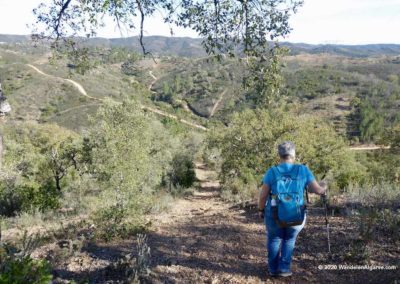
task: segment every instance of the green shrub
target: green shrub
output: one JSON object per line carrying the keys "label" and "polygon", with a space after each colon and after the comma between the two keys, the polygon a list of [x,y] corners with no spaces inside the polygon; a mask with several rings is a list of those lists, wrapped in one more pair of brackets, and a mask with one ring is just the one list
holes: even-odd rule
{"label": "green shrub", "polygon": [[139,64],[137,64],[136,59],[131,58],[133,59],[129,59],[121,65],[121,70],[123,74],[131,76],[136,76],[140,74],[141,72]]}
{"label": "green shrub", "polygon": [[331,180],[330,188],[344,187],[361,179],[363,174],[363,167],[357,163],[353,154],[348,149],[344,139],[337,134],[332,126],[320,119],[309,115],[298,116],[282,110],[267,111],[257,110],[248,110],[233,115],[228,128],[216,128],[209,136],[209,146],[220,149],[222,162],[221,169],[221,181],[225,188],[232,191],[235,187],[229,185],[238,184],[244,189],[236,191],[252,190],[254,183],[259,183],[266,170],[273,165],[279,163],[279,158],[277,154],[277,145],[286,140],[292,140],[297,146],[297,162],[307,164],[318,179],[324,176]]}
{"label": "green shrub", "polygon": [[93,162],[93,170],[96,174],[97,179],[101,182],[104,187],[113,191],[118,191],[117,195],[128,195],[132,197],[125,200],[128,203],[134,204],[139,208],[143,208],[143,200],[149,197],[154,189],[161,183],[162,178],[170,164],[172,155],[170,141],[172,140],[167,130],[159,123],[154,121],[151,117],[138,107],[134,101],[127,101],[122,104],[117,104],[109,102],[99,109],[96,119],[97,124],[92,129],[89,137],[92,142]]}
{"label": "green shrub", "polygon": [[13,176],[11,177],[2,177],[0,185],[0,215],[10,217],[14,216],[22,212],[30,212],[33,210],[38,210],[43,212],[50,209],[57,209],[60,205],[60,194],[56,189],[53,183],[49,181],[43,184],[42,186],[34,182],[28,182],[17,176]]}
{"label": "green shrub", "polygon": [[24,201],[22,196],[11,186],[10,185],[10,181],[7,182],[7,180],[2,179],[0,185],[0,215],[3,216],[11,217],[16,215],[17,213],[22,211]]}
{"label": "green shrub", "polygon": [[28,256],[20,259],[16,258],[17,259],[7,257],[4,261],[3,258],[0,265],[0,283],[9,284],[7,283],[20,284],[33,283],[42,284],[49,283],[52,279],[51,269],[49,263],[44,260],[35,260]]}
{"label": "green shrub", "polygon": [[79,178],[75,173],[80,171],[83,167],[81,162],[84,145],[77,134],[62,128],[55,125],[43,125],[32,123],[18,123],[14,122],[6,125],[4,130],[5,144],[5,153],[4,158],[3,173],[0,179],[0,202],[1,206],[0,211],[0,215],[12,216],[22,211],[38,210],[43,211],[50,209],[55,209],[59,207],[64,187],[66,187],[69,181]]}
{"label": "green shrub", "polygon": [[360,239],[356,239],[351,242],[347,248],[343,251],[344,255],[343,257],[345,261],[349,261],[353,263],[357,263],[362,264],[367,263],[371,256],[371,249],[364,241]]}
{"label": "green shrub", "polygon": [[246,200],[250,200],[255,199],[258,193],[259,189],[256,182],[252,182],[246,183],[242,180],[238,178],[233,178],[235,179],[228,179],[226,183],[222,185],[222,193],[221,197],[226,200],[233,202],[240,202]]}
{"label": "green shrub", "polygon": [[170,174],[171,181],[174,186],[180,186],[184,188],[188,188],[192,186],[195,181],[196,177],[194,169],[194,165],[192,156],[185,154],[177,154],[172,161],[172,168]]}
{"label": "green shrub", "polygon": [[41,240],[39,235],[28,235],[27,231],[25,231],[21,239],[17,240],[18,245],[11,245],[7,243],[2,243],[0,234],[0,284],[6,284],[10,283],[17,284],[33,283],[42,284],[48,284],[52,279],[51,268],[49,264],[46,260],[38,260],[31,258],[31,254],[35,248],[37,248]]}
{"label": "green shrub", "polygon": [[347,195],[346,195],[349,202],[355,204],[360,204],[365,207],[391,208],[397,206],[398,202],[400,198],[400,188],[398,184],[392,183],[380,183],[373,185],[358,185],[350,187],[348,189]]}
{"label": "green shrub", "polygon": [[108,208],[104,208],[99,210],[94,214],[93,219],[95,227],[95,237],[106,241],[107,242],[117,238],[124,238],[146,231],[146,226],[142,223],[137,221],[133,222],[129,220],[130,214],[129,210],[119,205],[115,205]]}
{"label": "green shrub", "polygon": [[359,234],[361,239],[367,242],[374,240],[379,235],[386,236],[388,239],[397,240],[400,238],[400,210],[395,211],[390,209],[365,208],[361,210],[360,209],[359,214],[356,218],[359,223]]}

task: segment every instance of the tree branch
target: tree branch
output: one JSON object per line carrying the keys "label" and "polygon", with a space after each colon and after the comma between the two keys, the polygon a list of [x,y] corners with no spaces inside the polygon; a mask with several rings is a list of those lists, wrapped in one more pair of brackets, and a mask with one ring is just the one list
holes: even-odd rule
{"label": "tree branch", "polygon": [[54,30],[57,36],[57,40],[59,39],[60,35],[59,29],[61,22],[61,20],[65,12],[65,11],[68,7],[72,0],[67,0],[63,5],[59,13],[57,18],[56,23]]}
{"label": "tree branch", "polygon": [[140,0],[136,0],[140,14],[141,19],[140,26],[140,31],[139,40],[144,56],[149,55],[151,56],[155,63],[157,62],[151,52],[146,51],[145,46],[143,42],[144,32],[144,25],[145,13],[142,4]]}

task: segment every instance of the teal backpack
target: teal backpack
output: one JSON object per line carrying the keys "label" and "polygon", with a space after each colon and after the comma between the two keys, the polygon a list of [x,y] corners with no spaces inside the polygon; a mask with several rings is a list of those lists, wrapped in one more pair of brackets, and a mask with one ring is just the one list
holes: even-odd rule
{"label": "teal backpack", "polygon": [[272,216],[280,228],[281,227],[289,227],[302,224],[304,220],[306,211],[306,206],[304,200],[304,194],[305,184],[303,171],[304,171],[303,165],[294,165],[292,170],[290,172],[282,173],[279,171],[278,167],[271,167],[275,178],[271,191],[271,202]]}

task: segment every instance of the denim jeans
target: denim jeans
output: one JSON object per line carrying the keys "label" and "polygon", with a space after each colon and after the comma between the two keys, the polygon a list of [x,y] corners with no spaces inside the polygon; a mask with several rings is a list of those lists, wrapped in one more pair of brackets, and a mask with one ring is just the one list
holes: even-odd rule
{"label": "denim jeans", "polygon": [[272,217],[272,213],[268,214],[266,212],[264,221],[265,221],[267,232],[267,239],[268,261],[269,272],[273,274],[281,272],[290,272],[292,257],[296,239],[299,233],[303,228],[305,224],[306,220],[306,215],[303,222],[301,225],[284,228],[280,228]]}

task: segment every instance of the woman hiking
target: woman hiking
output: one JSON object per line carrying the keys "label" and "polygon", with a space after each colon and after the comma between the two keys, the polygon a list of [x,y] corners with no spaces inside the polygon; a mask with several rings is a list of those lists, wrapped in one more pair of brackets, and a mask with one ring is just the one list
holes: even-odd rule
{"label": "woman hiking", "polygon": [[258,207],[260,215],[264,220],[266,226],[267,234],[268,266],[270,276],[277,277],[275,276],[287,277],[292,275],[291,268],[292,257],[296,239],[306,222],[306,211],[304,199],[304,191],[307,187],[309,192],[323,195],[326,193],[327,185],[323,182],[317,183],[312,173],[307,166],[295,163],[295,146],[291,141],[286,141],[278,146],[278,152],[280,159],[279,165],[270,168],[264,175],[262,188],[260,194]]}

